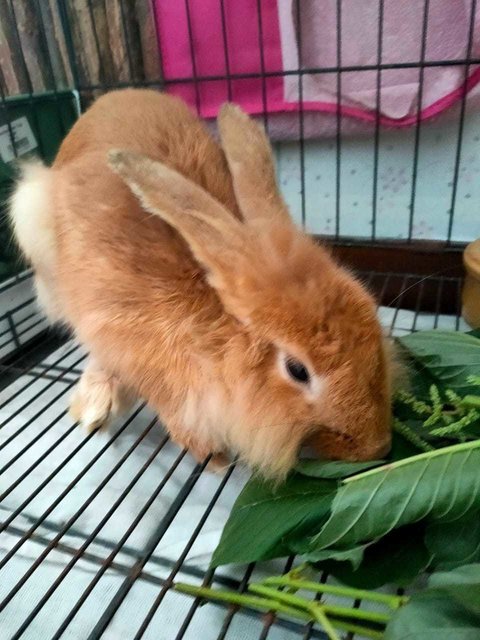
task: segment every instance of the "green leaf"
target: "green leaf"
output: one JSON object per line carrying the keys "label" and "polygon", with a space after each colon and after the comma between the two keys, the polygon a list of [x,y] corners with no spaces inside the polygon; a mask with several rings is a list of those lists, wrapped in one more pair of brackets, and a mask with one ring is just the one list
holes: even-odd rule
{"label": "green leaf", "polygon": [[450,597],[457,601],[463,606],[476,614],[480,615],[480,563],[474,563],[462,566],[452,571],[446,572],[438,572],[432,575],[429,581],[429,586],[433,588],[440,589],[449,594]]}
{"label": "green leaf", "polygon": [[385,631],[385,640],[477,640],[480,636],[480,564],[471,564],[451,572],[434,574],[429,581],[429,586],[425,591],[412,596],[408,604],[402,607],[394,614]]}
{"label": "green leaf", "polygon": [[467,383],[466,378],[470,375],[480,375],[480,339],[473,334],[450,331],[433,330],[415,333],[399,338],[399,343],[408,351],[419,367],[420,372],[424,371],[431,377],[433,381],[443,387],[452,389],[461,395],[469,393],[478,393],[479,388]]}
{"label": "green leaf", "polygon": [[[337,563],[348,566],[353,571],[357,570],[362,563],[365,551],[368,545],[362,545],[344,550],[332,549],[325,549],[307,555],[306,559],[310,562],[314,562],[320,566],[322,562],[329,563],[329,568],[337,565]],[[289,540],[289,545],[292,551],[295,552],[296,544]],[[329,573],[333,573],[333,571],[329,571]]]}
{"label": "green leaf", "polygon": [[351,548],[367,541],[374,541],[394,529],[424,519],[430,522],[455,520],[480,507],[480,441],[476,440],[415,456],[371,470],[344,480],[334,499],[330,518],[316,535],[312,535],[307,553],[331,547],[339,549]]}
{"label": "green leaf", "polygon": [[303,460],[296,464],[295,470],[301,474],[310,477],[328,479],[339,479],[347,477],[368,469],[385,464],[384,460],[361,462],[348,462],[336,461],[314,460]]}
{"label": "green leaf", "polygon": [[[320,558],[335,558],[337,565],[349,566],[362,560],[359,569],[367,576],[368,562],[373,553],[382,554],[382,536],[387,549],[392,532],[418,521],[429,526],[428,534],[430,542],[427,551],[419,539],[411,549],[415,557],[411,567],[423,565],[433,552],[434,525],[447,527],[446,520],[457,520],[480,508],[480,474],[474,472],[480,460],[479,443],[471,442],[415,456],[418,450],[400,434],[395,432],[390,464],[373,468],[376,463],[356,463],[303,461],[282,487],[276,487],[257,478],[250,479],[233,509],[212,562],[215,566],[232,562],[246,562],[288,555],[293,550]],[[440,389],[453,388],[461,395],[469,394],[480,395],[479,388],[466,383],[467,375],[480,375],[480,334],[462,334],[454,332],[430,331],[400,338],[400,342],[414,360],[414,387],[428,394],[428,387],[434,382]],[[443,531],[447,539],[442,556],[436,547],[435,555],[445,567],[450,562],[456,565],[461,557],[470,557],[466,551],[474,542],[474,527],[470,532],[472,540],[467,536],[457,550],[453,548],[453,531],[445,527]],[[405,573],[413,572],[401,558],[402,551],[410,546],[398,538],[399,558],[392,570],[405,564]],[[403,408],[405,421],[415,419]],[[380,575],[375,578],[377,582],[385,579]],[[342,484],[336,480],[347,478]]]}
{"label": "green leaf", "polygon": [[473,562],[480,562],[480,512],[476,511],[465,516],[454,522],[438,523],[433,523],[427,527],[425,538],[426,545],[433,555],[435,566],[440,569],[449,569]]}
{"label": "green leaf", "polygon": [[424,526],[416,525],[403,527],[388,534],[375,543],[354,548],[351,552],[361,549],[363,557],[356,567],[353,563],[352,559],[347,556],[343,559],[351,562],[337,562],[342,559],[341,554],[327,549],[314,555],[314,559],[320,559],[319,554],[323,553],[330,556],[329,560],[315,564],[320,569],[325,571],[344,583],[350,586],[363,589],[375,589],[387,584],[393,584],[397,586],[406,586],[419,574],[428,568],[432,559],[432,555],[423,542]]}
{"label": "green leaf", "polygon": [[294,530],[305,538],[308,531],[318,530],[327,519],[335,492],[338,485],[333,481],[308,478],[298,474],[292,474],[284,484],[277,487],[271,483],[256,477],[251,478],[236,501],[223,531],[220,542],[214,553],[211,564],[215,566],[232,563],[245,563],[288,555],[290,551],[285,544],[285,537]]}
{"label": "green leaf", "polygon": [[468,611],[449,598],[447,594],[440,592],[433,591],[422,593],[416,596],[405,606],[398,610],[388,624],[385,633],[385,640],[477,640],[480,636],[480,617]]}

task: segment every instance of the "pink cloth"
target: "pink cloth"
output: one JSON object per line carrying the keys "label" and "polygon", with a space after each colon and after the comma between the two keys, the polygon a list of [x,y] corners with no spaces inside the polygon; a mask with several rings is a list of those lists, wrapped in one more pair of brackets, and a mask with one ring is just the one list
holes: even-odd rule
{"label": "pink cloth", "polygon": [[[192,41],[190,45],[186,3],[155,0],[164,76],[168,81],[167,90],[182,97],[205,117],[214,117],[222,103],[230,99],[240,104],[248,113],[284,114],[299,111],[299,77],[294,71],[299,68],[299,59],[296,17],[296,3],[292,0],[224,0],[225,37],[222,30],[221,0],[189,0]],[[425,54],[425,61],[459,60],[467,57],[471,0],[436,0],[430,3]],[[413,63],[421,59],[422,28],[424,0],[384,0],[382,64]],[[301,0],[301,69],[337,67],[337,0]],[[343,0],[341,27],[341,66],[375,65],[378,61],[379,0]],[[400,127],[414,124],[417,119],[420,73],[418,68],[381,70],[380,120],[383,125]],[[420,119],[432,118],[454,104],[462,96],[465,68],[459,65],[425,67]],[[345,72],[341,74],[341,114],[366,123],[375,122],[377,70]],[[310,74],[305,71],[302,75],[303,109],[305,113],[336,114],[337,73]],[[480,10],[476,13],[471,55],[478,58],[480,52]],[[328,126],[310,127],[306,136],[332,133],[336,121],[331,115],[326,120]],[[472,65],[469,70],[468,91],[480,81],[480,66]],[[229,72],[248,76],[227,80],[214,78],[224,76]],[[213,78],[195,83],[190,81],[193,76]],[[262,39],[259,34],[259,5],[261,9]],[[266,78],[252,78],[247,75],[264,73]],[[270,75],[285,71],[287,75]],[[260,39],[264,46],[261,56]]]}

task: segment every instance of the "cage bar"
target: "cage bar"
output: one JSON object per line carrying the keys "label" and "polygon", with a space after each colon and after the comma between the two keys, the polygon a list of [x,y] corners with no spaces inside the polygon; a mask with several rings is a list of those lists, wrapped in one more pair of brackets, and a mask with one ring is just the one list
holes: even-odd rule
{"label": "cage bar", "polygon": [[[26,269],[0,285],[0,475],[3,479],[0,496],[0,536],[5,540],[0,559],[0,616],[12,620],[7,640],[37,636],[39,623],[50,640],[71,636],[88,608],[89,616],[82,637],[97,640],[112,632],[119,620],[128,617],[133,630],[123,631],[136,640],[157,637],[170,617],[172,597],[178,597],[178,617],[169,629],[172,639],[197,640],[205,611],[215,612],[209,633],[218,640],[235,640],[237,625],[251,625],[251,640],[267,640],[280,631],[288,640],[326,638],[317,626],[222,603],[208,603],[176,594],[172,587],[185,576],[199,584],[225,587],[242,593],[262,568],[260,564],[212,570],[195,553],[217,512],[231,505],[231,495],[239,492],[245,477],[240,464],[231,464],[213,479],[207,470],[209,459],[196,464],[187,451],[177,447],[141,402],[108,433],[83,433],[68,415],[67,400],[84,369],[87,355],[65,332],[48,326],[35,304],[31,271]],[[172,91],[179,87],[191,87],[197,113],[206,109],[208,88],[215,82],[226,82],[226,99],[233,101],[243,80],[258,80],[259,114],[267,132],[273,130],[268,101],[270,81],[289,77],[297,85],[298,103],[297,133],[293,146],[300,187],[295,193],[301,225],[311,228],[316,210],[311,206],[308,85],[310,78],[332,77],[332,89],[334,221],[330,241],[375,295],[385,327],[392,336],[429,328],[466,329],[461,318],[462,273],[460,266],[462,243],[454,242],[468,106],[467,91],[472,68],[480,64],[474,44],[477,3],[471,0],[467,38],[461,60],[429,59],[427,41],[432,4],[425,0],[418,18],[421,29],[418,59],[391,62],[385,56],[385,0],[378,0],[375,60],[369,64],[353,64],[345,53],[346,2],[335,0],[335,56],[326,66],[313,66],[304,45],[307,33],[301,0],[293,3],[298,58],[290,69],[272,69],[266,54],[268,43],[267,5],[255,0],[255,26],[258,36],[259,59],[257,71],[237,71],[228,24],[230,0],[218,0],[221,73],[206,73],[196,53],[200,27],[195,21],[194,0],[183,0],[187,31],[185,43],[192,72],[185,77],[164,77],[158,4],[155,0],[143,0],[151,20],[159,66],[148,72],[135,35],[140,29],[137,10],[141,3],[115,0],[115,22],[105,24],[108,3],[81,0],[86,23],[82,25],[92,42],[97,72],[86,70],[79,52],[79,7],[74,0],[48,0],[48,11],[53,12],[62,32],[62,62],[84,109],[94,96],[114,88],[137,86]],[[453,162],[453,178],[446,236],[422,264],[414,229],[419,213],[419,170],[427,125],[421,118],[427,71],[440,68],[461,69],[462,86]],[[419,81],[412,149],[407,233],[402,241],[412,253],[398,254],[398,244],[381,236],[380,178],[383,170],[381,113],[383,102],[383,83],[388,71],[416,69]],[[374,74],[374,106],[371,111],[373,166],[366,185],[371,196],[371,227],[362,238],[346,235],[348,197],[345,191],[348,162],[347,118],[342,111],[342,92],[346,84],[345,73]],[[45,156],[39,117],[41,104],[53,104],[63,136],[69,127],[60,105],[65,82],[55,74],[55,50],[50,47],[47,13],[40,0],[31,2],[31,11],[38,17],[37,34],[45,94],[36,92],[18,22],[22,4],[7,0],[2,12],[13,25],[12,40],[19,73],[26,87],[26,104],[41,156]],[[12,126],[13,110],[8,84],[0,73],[0,117],[7,130],[15,157],[22,157]],[[115,28],[123,46],[123,68],[109,62],[112,55],[104,36]],[[161,547],[180,523],[188,528],[173,553]],[[137,492],[141,492],[127,521],[112,535],[112,525],[123,509],[129,509]],[[137,589],[146,585],[150,589],[140,607],[134,597]],[[293,556],[278,563],[278,572],[290,570],[295,560]],[[193,503],[199,507],[187,525],[181,518]],[[105,598],[101,609],[90,605],[100,589]],[[113,496],[98,512],[94,508],[111,490]],[[57,561],[56,574],[47,581],[42,576]],[[355,258],[362,248],[379,258]],[[10,611],[21,602],[23,616],[11,616]],[[147,520],[157,509],[159,515],[153,524]],[[28,589],[37,594],[33,599],[23,598]],[[152,474],[160,463],[161,473],[152,480]],[[80,578],[79,566],[89,568]],[[317,579],[329,581],[324,573]],[[351,632],[344,639],[355,640]]]}

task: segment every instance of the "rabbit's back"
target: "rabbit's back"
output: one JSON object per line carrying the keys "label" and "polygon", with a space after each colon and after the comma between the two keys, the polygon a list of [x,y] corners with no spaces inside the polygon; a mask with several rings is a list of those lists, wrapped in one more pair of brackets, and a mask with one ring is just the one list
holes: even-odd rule
{"label": "rabbit's back", "polygon": [[[107,153],[113,149],[124,149],[139,152],[170,166],[204,188],[236,215],[237,211],[231,179],[222,150],[182,101],[155,91],[130,89],[108,93],[98,99],[77,122],[63,143],[53,165],[52,194],[52,212],[57,232],[59,272],[63,280],[76,276],[84,269],[91,274],[90,279],[118,278],[120,285],[139,278],[169,283],[199,270],[184,242],[166,223],[142,210],[136,198],[107,165]],[[105,269],[108,263],[114,272]]]}
{"label": "rabbit's back", "polygon": [[201,333],[222,316],[223,311],[214,292],[207,286],[203,274],[183,239],[164,221],[144,211],[129,189],[107,165],[107,153],[115,147],[140,152],[173,168],[201,186],[229,208],[234,216],[237,212],[230,175],[222,151],[200,122],[181,101],[152,91],[127,90],[108,94],[98,100],[78,121],[64,142],[52,168],[52,204],[57,242],[56,286],[67,323],[74,327],[81,340],[98,352],[109,352],[108,360],[122,343],[127,348],[133,331],[140,335],[146,350],[152,350],[161,333],[170,335],[172,327],[176,328],[175,336],[185,333],[181,327],[191,327],[190,318],[196,317],[195,326]]}
{"label": "rabbit's back", "polygon": [[139,152],[172,167],[202,187],[231,210],[237,212],[231,179],[222,150],[199,120],[180,99],[151,90],[128,89],[108,93],[98,99],[76,123],[63,143],[53,166],[58,169],[73,162],[80,157],[93,152],[106,153],[113,148],[121,148]]}

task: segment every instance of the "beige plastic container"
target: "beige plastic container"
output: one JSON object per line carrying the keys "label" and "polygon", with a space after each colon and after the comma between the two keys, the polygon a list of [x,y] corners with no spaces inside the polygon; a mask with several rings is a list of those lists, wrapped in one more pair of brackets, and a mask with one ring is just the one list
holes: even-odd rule
{"label": "beige plastic container", "polygon": [[480,328],[480,238],[466,246],[464,251],[463,258],[466,274],[463,290],[462,299],[462,314],[465,321],[473,328]]}

